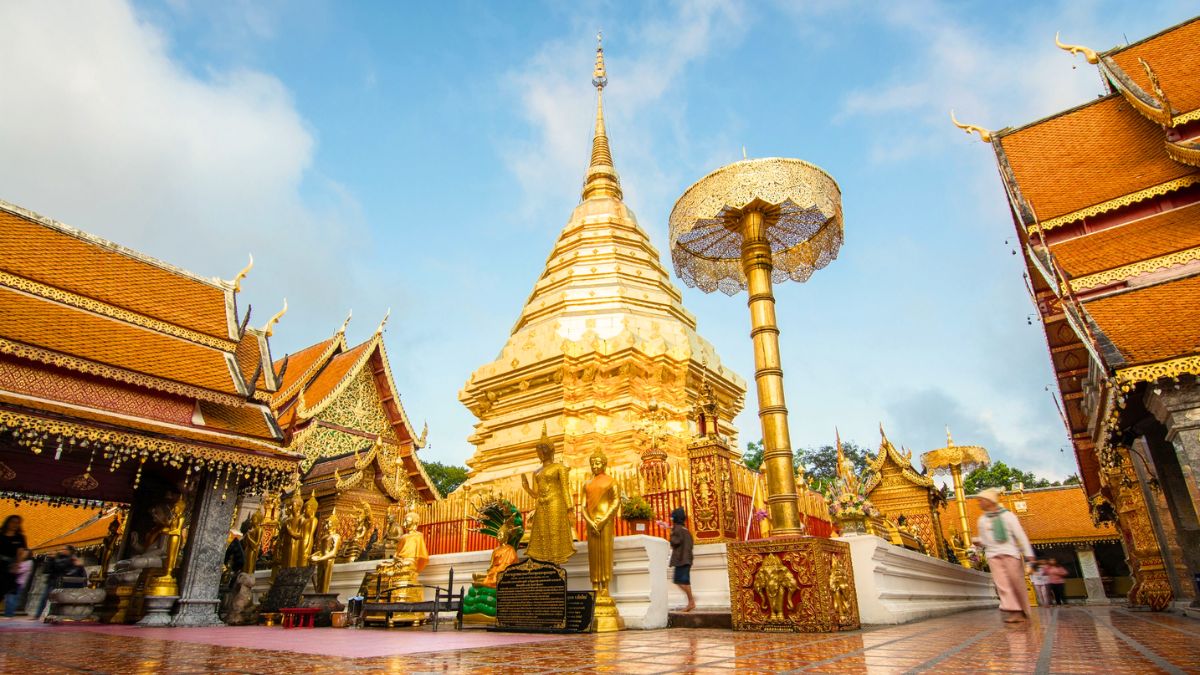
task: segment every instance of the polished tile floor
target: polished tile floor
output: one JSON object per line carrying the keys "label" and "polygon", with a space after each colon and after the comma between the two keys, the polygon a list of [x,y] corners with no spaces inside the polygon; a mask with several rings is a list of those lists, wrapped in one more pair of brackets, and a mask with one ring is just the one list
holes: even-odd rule
{"label": "polished tile floor", "polygon": [[[567,637],[516,643],[490,641],[486,646],[467,647],[451,633],[410,632],[402,638],[398,631],[358,631],[377,640],[395,639],[397,653],[359,658],[342,657],[349,638],[344,630],[324,629],[286,632],[267,628],[257,646],[227,639],[229,629],[177,629],[180,639],[160,630],[141,638],[131,630],[109,631],[94,628],[13,623],[0,624],[0,672],[7,673],[456,673],[767,673],[790,672],[845,673],[1200,673],[1200,621],[1174,615],[1137,612],[1117,607],[1039,609],[1036,619],[1026,625],[1004,625],[995,611],[976,611],[895,627],[874,628],[847,634],[771,634],[681,629]],[[307,646],[330,643],[329,655],[283,651],[301,633]],[[410,645],[416,640],[424,650],[414,652]]]}

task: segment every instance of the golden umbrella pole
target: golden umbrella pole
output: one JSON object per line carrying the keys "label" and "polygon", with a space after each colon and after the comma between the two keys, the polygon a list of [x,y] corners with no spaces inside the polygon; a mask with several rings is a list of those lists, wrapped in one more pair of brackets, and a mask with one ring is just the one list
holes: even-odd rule
{"label": "golden umbrella pole", "polygon": [[749,293],[748,305],[750,313],[760,420],[765,445],[763,459],[768,486],[767,501],[773,532],[781,536],[803,534],[799,513],[785,398],[773,291],[771,278],[772,266],[771,250],[764,225],[764,213],[754,210],[745,213],[741,220],[742,237],[741,262]]}
{"label": "golden umbrella pole", "polygon": [[955,492],[960,521],[960,525],[964,540],[962,544],[965,548],[970,542],[969,527],[966,513],[965,504],[966,495],[964,493],[961,464],[954,464],[950,468],[952,478]]}
{"label": "golden umbrella pole", "polygon": [[818,167],[798,159],[766,158],[737,162],[717,170],[693,184],[676,203],[670,216],[672,256],[677,274],[689,285],[710,293],[719,289],[730,296],[742,290],[748,291],[760,421],[763,435],[767,499],[772,537],[803,534],[793,465],[772,284],[789,279],[802,282],[835,258],[843,237],[840,191],[832,178]]}

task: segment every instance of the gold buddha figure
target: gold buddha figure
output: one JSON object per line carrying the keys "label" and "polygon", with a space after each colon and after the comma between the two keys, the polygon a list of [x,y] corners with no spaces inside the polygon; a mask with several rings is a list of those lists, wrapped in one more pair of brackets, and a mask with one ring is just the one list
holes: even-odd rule
{"label": "gold buddha figure", "polygon": [[299,557],[299,548],[302,544],[303,506],[299,488],[293,493],[286,510],[286,514],[281,523],[280,531],[276,547],[276,567],[281,568],[295,567]]}
{"label": "gold buddha figure", "polygon": [[310,557],[311,563],[315,565],[315,572],[314,585],[317,593],[328,593],[332,577],[334,564],[340,548],[341,537],[335,530],[332,525],[336,517],[336,511],[326,520],[322,521],[319,530],[319,535],[316,540],[315,547]]}
{"label": "gold buddha figure", "polygon": [[162,533],[163,548],[161,574],[151,579],[147,586],[145,595],[158,596],[170,596],[178,594],[177,580],[174,575],[185,532],[184,525],[186,506],[185,496],[180,494],[171,506],[170,520]]}
{"label": "gold buddha figure", "polygon": [[590,579],[596,595],[594,612],[596,632],[608,632],[624,629],[624,623],[609,592],[609,585],[612,577],[615,530],[615,520],[620,510],[620,491],[616,482],[605,473],[608,461],[603,452],[598,450],[588,459],[593,477],[584,487],[584,509],[583,516],[587,526],[587,535]]}
{"label": "gold buddha figure", "polygon": [[548,438],[545,425],[543,425],[542,437],[536,447],[542,466],[534,473],[531,481],[528,475],[522,475],[522,488],[536,500],[535,510],[531,517],[529,545],[527,551],[528,558],[560,565],[565,564],[574,552],[572,520],[573,505],[569,490],[569,472],[566,466],[554,461],[554,447]]}
{"label": "gold buddha figure", "polygon": [[242,571],[253,576],[261,547],[263,528],[263,513],[261,508],[251,514],[243,524],[243,547],[245,564]]}
{"label": "gold buddha figure", "polygon": [[292,566],[306,566],[310,564],[310,560],[314,547],[318,524],[317,517],[318,503],[313,491],[304,505],[300,528],[301,537],[297,552],[297,558]]}

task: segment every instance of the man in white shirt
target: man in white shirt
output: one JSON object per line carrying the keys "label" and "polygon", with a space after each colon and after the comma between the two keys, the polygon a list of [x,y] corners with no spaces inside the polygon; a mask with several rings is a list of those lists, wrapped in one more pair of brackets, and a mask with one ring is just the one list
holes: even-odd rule
{"label": "man in white shirt", "polygon": [[1017,517],[1000,504],[1001,489],[997,488],[988,488],[975,495],[983,512],[977,522],[978,535],[974,542],[982,546],[1000,599],[1000,609],[1005,616],[1004,623],[1018,623],[1028,619],[1031,613],[1024,572],[1024,562],[1034,560],[1034,553],[1028,539]]}

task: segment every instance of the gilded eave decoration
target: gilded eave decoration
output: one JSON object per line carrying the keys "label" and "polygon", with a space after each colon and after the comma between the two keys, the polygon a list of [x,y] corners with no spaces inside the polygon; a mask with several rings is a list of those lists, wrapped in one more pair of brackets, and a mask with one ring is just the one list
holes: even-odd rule
{"label": "gilded eave decoration", "polygon": [[916,471],[911,462],[911,450],[902,455],[884,434],[878,454],[873,458],[868,466],[871,475],[866,484],[866,491],[869,492],[880,484],[883,478],[882,472],[888,459],[892,461],[903,477],[911,483],[922,488],[931,488],[934,484],[933,479]]}
{"label": "gilded eave decoration", "polygon": [[1166,378],[1178,378],[1185,375],[1200,375],[1200,355],[1192,355],[1149,364],[1141,365],[1116,370],[1116,381],[1123,392],[1128,392],[1137,384],[1143,382],[1152,382]]}
{"label": "gilded eave decoration", "polygon": [[[33,439],[42,442],[51,437],[72,439],[83,443],[83,447],[90,445],[104,447],[105,451],[124,461],[152,461],[178,468],[189,467],[189,471],[235,470],[246,480],[261,488],[277,485],[291,477],[296,467],[295,458],[280,455],[272,456],[251,451],[241,452],[120,431],[108,430],[74,422],[52,419],[0,409],[0,429],[9,429],[20,438]],[[36,454],[43,452],[31,443],[29,448]]]}
{"label": "gilded eave decoration", "polygon": [[1189,249],[1178,251],[1165,255],[1137,262],[1069,280],[1069,289],[1076,292],[1123,281],[1156,271],[1165,270],[1189,264],[1200,260],[1200,246]]}
{"label": "gilded eave decoration", "polygon": [[1059,227],[1090,217],[1111,211],[1186,188],[1200,183],[1200,174],[1190,174],[1164,183],[1131,193],[1060,216],[1033,224],[1028,227],[1028,231],[1031,235]]}
{"label": "gilded eave decoration", "polygon": [[373,462],[378,466],[378,470],[373,472],[376,482],[391,499],[406,504],[413,502],[422,501],[408,476],[401,449],[388,443],[376,441],[366,453],[360,456],[357,452],[353,471],[343,478],[335,469],[335,485],[339,491],[357,487],[368,473],[367,469]]}

